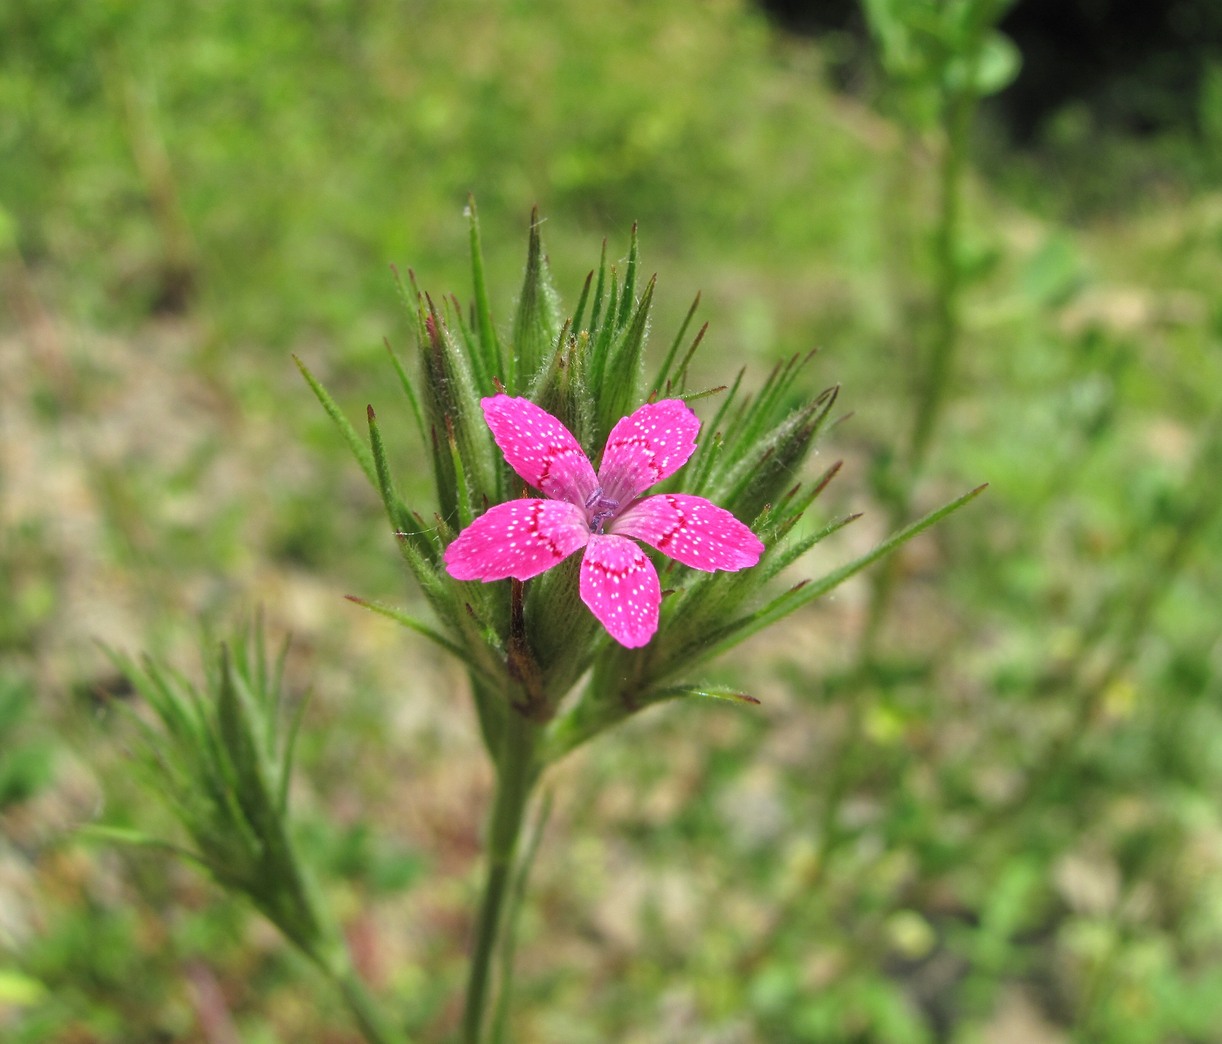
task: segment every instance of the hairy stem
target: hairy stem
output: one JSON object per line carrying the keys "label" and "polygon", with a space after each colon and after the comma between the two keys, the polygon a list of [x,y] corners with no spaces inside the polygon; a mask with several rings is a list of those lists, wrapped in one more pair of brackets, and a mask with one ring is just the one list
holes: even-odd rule
{"label": "hairy stem", "polygon": [[391,1028],[381,1010],[376,1004],[354,969],[349,966],[340,969],[332,969],[331,974],[364,1038],[371,1044],[404,1044],[407,1039],[404,1034]]}
{"label": "hairy stem", "polygon": [[538,771],[535,753],[538,728],[520,713],[510,712],[507,717],[497,766],[496,789],[489,827],[487,867],[484,888],[477,920],[466,996],[461,1040],[466,1044],[480,1044],[491,987],[491,969],[501,931],[509,920],[506,909],[514,900],[514,891],[511,887],[525,812]]}
{"label": "hairy stem", "polygon": [[[890,510],[891,529],[898,528],[910,514],[913,490],[928,457],[944,406],[962,331],[962,274],[960,261],[962,228],[962,190],[971,122],[976,98],[970,91],[959,91],[945,99],[943,107],[943,143],[939,166],[939,211],[934,236],[934,326],[918,379],[919,392],[907,457],[896,480]],[[887,616],[898,575],[899,556],[892,555],[874,572],[866,618],[857,658],[864,664],[872,659],[882,625]]]}
{"label": "hairy stem", "polygon": [[935,324],[926,359],[909,451],[909,469],[912,474],[919,472],[925,461],[939,422],[961,335],[961,301],[962,277],[960,253],[963,176],[967,157],[968,137],[975,98],[968,92],[959,92],[947,100],[944,118],[945,141],[939,169],[939,213],[934,242],[935,286],[934,302]]}

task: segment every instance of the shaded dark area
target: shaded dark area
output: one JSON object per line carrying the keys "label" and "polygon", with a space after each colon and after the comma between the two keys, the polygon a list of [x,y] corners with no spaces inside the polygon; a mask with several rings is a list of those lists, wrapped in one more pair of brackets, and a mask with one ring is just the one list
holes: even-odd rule
{"label": "shaded dark area", "polygon": [[[1016,81],[996,98],[993,106],[1017,143],[1028,144],[1037,139],[1047,120],[1070,103],[1087,105],[1099,125],[1123,132],[1143,134],[1170,128],[1196,128],[1202,79],[1211,62],[1222,62],[1222,5],[1213,0],[1175,0],[1169,3],[1131,3],[1124,0],[1019,0],[1000,25],[1024,55],[1022,69]],[[841,50],[842,67],[835,71],[841,87],[860,78],[855,67],[868,60],[863,14],[856,0],[758,0],[772,19],[787,31],[814,36],[834,32],[848,33],[862,45]]]}

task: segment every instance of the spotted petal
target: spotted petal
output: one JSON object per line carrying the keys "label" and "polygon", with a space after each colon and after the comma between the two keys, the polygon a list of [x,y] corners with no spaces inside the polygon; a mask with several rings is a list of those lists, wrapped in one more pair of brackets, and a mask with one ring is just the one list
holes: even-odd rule
{"label": "spotted petal", "polygon": [[580,574],[580,594],[583,601],[616,641],[627,647],[644,646],[656,632],[661,598],[660,583],[654,566],[640,546],[622,536],[594,534],[589,538]]}
{"label": "spotted petal", "polygon": [[558,419],[528,400],[500,394],[480,400],[486,419],[495,440],[511,467],[530,485],[552,498],[583,506],[598,485],[592,465],[576,439]]}
{"label": "spotted petal", "polygon": [[681,400],[669,399],[646,404],[618,422],[610,433],[600,466],[598,478],[605,497],[622,505],[675,472],[690,458],[695,449],[695,437],[701,422]]}
{"label": "spotted petal", "polygon": [[725,570],[736,571],[756,564],[765,547],[751,530],[728,511],[699,496],[671,494],[663,494],[645,498],[629,507],[610,525],[613,533],[637,538],[684,564],[705,571]]}
{"label": "spotted petal", "polygon": [[492,507],[463,530],[445,550],[445,562],[450,575],[460,580],[494,581],[511,577],[524,581],[547,570],[584,545],[590,537],[583,510],[565,501],[534,499],[519,499]]}

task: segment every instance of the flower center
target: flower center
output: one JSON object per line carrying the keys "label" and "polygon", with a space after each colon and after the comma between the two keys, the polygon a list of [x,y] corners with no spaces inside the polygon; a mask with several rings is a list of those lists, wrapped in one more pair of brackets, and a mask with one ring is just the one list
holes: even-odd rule
{"label": "flower center", "polygon": [[586,498],[585,505],[590,528],[594,532],[601,534],[605,523],[616,515],[619,505],[619,501],[605,495],[600,485]]}

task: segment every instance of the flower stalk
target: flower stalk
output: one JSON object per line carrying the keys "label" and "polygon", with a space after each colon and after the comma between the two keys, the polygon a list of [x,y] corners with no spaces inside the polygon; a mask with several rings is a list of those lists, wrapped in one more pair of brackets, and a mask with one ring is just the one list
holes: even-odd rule
{"label": "flower stalk", "polygon": [[[932,326],[911,378],[917,390],[905,455],[883,467],[877,491],[887,504],[890,527],[896,529],[910,517],[915,489],[937,440],[964,332],[964,293],[968,284],[963,219],[971,126],[981,99],[1003,88],[1017,74],[1019,59],[1016,49],[996,27],[1012,0],[866,0],[864,11],[896,102],[908,111],[908,127],[927,125],[935,132],[937,144],[936,213],[931,235],[932,288],[930,298]],[[889,613],[897,579],[899,560],[891,557],[874,575],[857,654],[857,669],[862,681],[871,672],[880,633]]]}
{"label": "flower stalk", "polygon": [[537,745],[540,728],[523,715],[515,712],[508,715],[500,755],[496,763],[496,783],[486,840],[487,850],[484,884],[476,920],[462,1026],[462,1044],[480,1044],[490,1005],[493,963],[504,926],[512,919],[511,905],[517,892],[514,886],[520,840],[530,797],[538,775]]}

